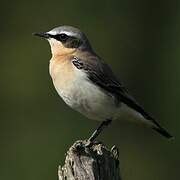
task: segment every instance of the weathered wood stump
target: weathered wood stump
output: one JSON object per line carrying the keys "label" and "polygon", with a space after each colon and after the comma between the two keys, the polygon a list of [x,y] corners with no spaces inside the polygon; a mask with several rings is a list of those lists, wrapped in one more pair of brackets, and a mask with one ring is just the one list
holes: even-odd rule
{"label": "weathered wood stump", "polygon": [[118,157],[119,155],[118,150],[114,145],[111,150],[108,150],[103,144],[98,142],[94,142],[91,144],[87,146],[87,141],[76,141],[70,148],[67,153],[65,161],[65,165],[63,167],[59,166],[58,174],[59,178],[59,180],[121,180],[120,176],[119,163]]}

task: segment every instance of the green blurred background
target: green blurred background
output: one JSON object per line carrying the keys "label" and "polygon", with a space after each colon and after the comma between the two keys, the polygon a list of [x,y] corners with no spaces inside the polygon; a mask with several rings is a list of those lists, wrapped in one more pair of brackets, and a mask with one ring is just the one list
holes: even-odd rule
{"label": "green blurred background", "polygon": [[32,36],[32,32],[49,30],[54,27],[65,24],[78,27],[86,33],[95,50],[106,62],[110,64],[115,72],[124,82],[131,92],[142,105],[157,118],[159,122],[163,125],[175,136],[175,140],[168,141],[153,131],[125,123],[115,122],[98,138],[109,147],[115,144],[120,148],[121,171],[123,180],[179,180],[180,160],[180,134],[179,130],[180,122],[180,59],[180,8],[176,1],[150,0],[113,0],[109,1],[99,0],[86,1],[82,0],[71,1],[59,0],[46,1],[38,0],[24,1],[20,0],[10,1],[1,0],[0,13],[1,52],[0,65],[0,151],[0,179],[5,180],[33,180],[52,180],[57,179],[57,164],[64,164],[64,155],[69,147],[75,140],[87,138],[97,126],[98,122],[89,120],[67,107],[58,96],[52,84],[48,71],[48,66],[51,55],[48,43]]}

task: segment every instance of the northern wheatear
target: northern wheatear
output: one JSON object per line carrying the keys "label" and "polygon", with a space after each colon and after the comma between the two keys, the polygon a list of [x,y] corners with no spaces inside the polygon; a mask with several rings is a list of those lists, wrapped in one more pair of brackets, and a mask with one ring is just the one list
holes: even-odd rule
{"label": "northern wheatear", "polygon": [[50,61],[49,69],[55,89],[65,102],[67,105],[91,119],[102,121],[100,125],[88,140],[93,141],[103,129],[106,126],[113,120],[124,119],[140,123],[155,130],[167,138],[171,138],[172,136],[153,119],[136,101],[128,92],[126,89],[113,73],[110,67],[102,61],[92,48],[85,34],[78,29],[70,26],[61,26],[48,31],[49,32],[34,33],[34,35],[39,36],[48,40],[50,44],[52,53],[52,57]]}

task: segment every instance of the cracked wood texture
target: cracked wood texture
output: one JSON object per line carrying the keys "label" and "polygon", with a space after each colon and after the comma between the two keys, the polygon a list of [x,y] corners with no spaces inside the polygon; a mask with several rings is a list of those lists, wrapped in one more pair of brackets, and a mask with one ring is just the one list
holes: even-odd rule
{"label": "cracked wood texture", "polygon": [[120,175],[119,164],[118,155],[119,157],[118,149],[114,146],[109,150],[101,143],[97,142],[94,142],[88,145],[87,146],[87,141],[76,141],[70,148],[67,153],[65,161],[65,165],[63,167],[59,166],[58,175],[59,176],[59,180],[121,180]]}

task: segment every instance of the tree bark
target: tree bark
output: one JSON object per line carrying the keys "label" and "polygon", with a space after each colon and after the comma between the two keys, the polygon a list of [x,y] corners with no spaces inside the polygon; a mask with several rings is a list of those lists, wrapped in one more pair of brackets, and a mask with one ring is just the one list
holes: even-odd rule
{"label": "tree bark", "polygon": [[87,146],[87,141],[80,141],[82,140],[75,142],[70,148],[67,153],[65,161],[65,165],[63,167],[59,166],[58,174],[59,178],[59,180],[121,180],[120,176],[119,163],[119,159],[118,161],[119,156],[118,149],[114,146],[109,150],[101,143],[98,142],[94,142],[88,145]]}

